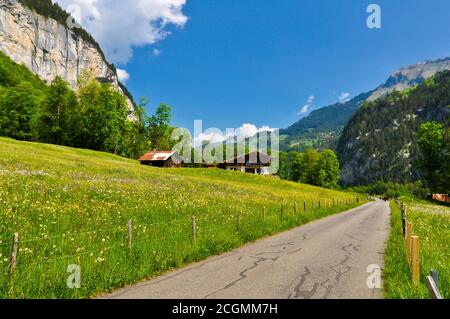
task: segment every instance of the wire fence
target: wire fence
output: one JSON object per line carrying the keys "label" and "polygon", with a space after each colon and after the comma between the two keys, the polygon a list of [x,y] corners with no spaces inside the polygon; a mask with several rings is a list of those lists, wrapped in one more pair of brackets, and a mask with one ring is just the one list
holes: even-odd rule
{"label": "wire fence", "polygon": [[121,225],[117,225],[82,231],[74,231],[68,230],[64,233],[56,235],[22,239],[19,233],[15,233],[12,242],[1,242],[0,247],[0,270],[6,267],[8,272],[11,276],[16,271],[39,265],[43,266],[65,260],[79,261],[87,256],[97,260],[102,258],[101,256],[111,252],[118,252],[123,254],[141,250],[153,250],[156,254],[179,247],[194,247],[213,238],[224,237],[232,238],[253,233],[262,236],[267,233],[268,229],[281,230],[283,221],[290,222],[293,226],[298,224],[306,213],[312,213],[329,208],[340,210],[360,202],[360,198],[353,198],[352,200],[302,201],[298,203],[281,204],[276,208],[269,208],[264,207],[258,212],[235,209],[234,213],[225,218],[180,218],[167,221],[130,221]]}
{"label": "wire fence", "polygon": [[[402,225],[402,234],[404,238],[406,251],[406,259],[411,272],[412,283],[414,287],[418,286],[421,280],[421,260],[419,244],[420,237],[413,234],[413,223],[409,221],[407,210],[407,205],[396,199],[395,202],[401,211]],[[439,281],[438,279],[439,275],[437,270],[432,269],[429,275],[426,279],[427,283],[427,287],[432,298],[435,299],[443,299],[439,289]]]}

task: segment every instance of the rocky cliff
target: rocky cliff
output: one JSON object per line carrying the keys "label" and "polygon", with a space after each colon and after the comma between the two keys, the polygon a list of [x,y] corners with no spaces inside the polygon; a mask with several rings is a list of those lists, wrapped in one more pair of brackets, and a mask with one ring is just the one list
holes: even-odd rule
{"label": "rocky cliff", "polygon": [[431,77],[438,73],[446,70],[450,70],[450,57],[447,58],[422,62],[412,66],[406,67],[394,72],[388,79],[388,80],[377,88],[368,99],[368,101],[373,101],[395,90],[400,91],[407,89],[420,84],[426,79]]}
{"label": "rocky cliff", "polygon": [[[23,64],[47,82],[51,82],[56,76],[60,76],[75,88],[80,74],[86,70],[101,81],[110,83],[118,90],[124,93],[120,86],[114,66],[110,65],[96,44],[86,40],[76,34],[73,30],[51,18],[44,17],[33,10],[23,5],[17,0],[0,0],[0,49],[17,63]],[[127,97],[130,111],[134,111],[132,101]]]}

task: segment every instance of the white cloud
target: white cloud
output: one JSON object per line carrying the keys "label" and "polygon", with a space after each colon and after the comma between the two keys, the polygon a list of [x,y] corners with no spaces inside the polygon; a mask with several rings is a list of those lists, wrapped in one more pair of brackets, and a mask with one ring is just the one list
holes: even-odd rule
{"label": "white cloud", "polygon": [[260,128],[254,125],[249,123],[245,123],[240,127],[234,130],[230,130],[230,132],[225,133],[217,129],[210,129],[197,136],[194,140],[194,145],[198,146],[202,144],[202,140],[212,144],[224,142],[224,141],[229,139],[233,140],[233,137],[244,138],[248,138],[254,136],[258,133],[267,132],[274,132],[276,129],[270,127],[265,125]]}
{"label": "white cloud", "polygon": [[310,108],[312,105],[315,99],[315,97],[314,95],[310,95],[307,100],[305,104],[305,105],[300,108],[299,113],[300,115],[304,115],[309,112]]}
{"label": "white cloud", "polygon": [[120,82],[125,83],[130,77],[130,76],[126,70],[121,69],[117,68],[117,75]]}
{"label": "white cloud", "polygon": [[338,98],[340,103],[344,103],[349,101],[350,100],[351,94],[347,92],[342,92]]}
{"label": "white cloud", "polygon": [[109,59],[114,63],[127,63],[133,54],[133,47],[140,47],[153,44],[163,39],[171,33],[167,31],[167,25],[174,25],[178,27],[182,27],[186,24],[188,19],[184,14],[182,10],[186,3],[186,0],[130,0],[126,1],[120,0],[51,0],[58,3],[64,8],[75,14],[83,27],[94,36],[94,37],[101,45]]}
{"label": "white cloud", "polygon": [[152,49],[154,50],[152,51],[154,56],[156,57],[160,56],[162,52],[161,51],[161,50],[154,48],[156,49]]}
{"label": "white cloud", "polygon": [[308,113],[310,105],[309,104],[305,104],[307,105],[304,105],[301,109],[299,113],[304,114]]}
{"label": "white cloud", "polygon": [[226,135],[221,132],[216,131],[218,132],[205,132],[197,136],[194,140],[194,145],[198,146],[202,145],[202,142],[206,142],[215,144],[216,143],[220,143],[227,139]]}

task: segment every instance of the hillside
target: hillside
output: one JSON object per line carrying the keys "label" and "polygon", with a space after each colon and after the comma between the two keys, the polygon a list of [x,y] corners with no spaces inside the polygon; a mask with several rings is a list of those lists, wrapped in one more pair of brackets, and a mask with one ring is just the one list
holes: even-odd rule
{"label": "hillside", "polygon": [[11,60],[10,58],[0,51],[0,90],[8,88],[13,87],[25,81],[29,83],[36,89],[43,90],[47,87],[45,83],[35,74],[29,70],[26,66],[18,64]]}
{"label": "hillside", "polygon": [[[21,249],[13,289],[6,273],[7,262],[0,258],[0,297],[84,297],[119,287],[205,257],[228,250],[249,241],[275,233],[356,206],[349,202],[355,198],[351,194],[283,181],[277,179],[212,169],[159,169],[140,165],[135,161],[104,153],[51,145],[23,142],[0,137],[0,256],[9,256],[13,232],[19,232]],[[68,289],[65,284],[68,264],[80,264],[83,270],[83,285],[81,289]],[[133,221],[133,250],[128,254],[126,226],[129,219]],[[192,245],[192,215],[197,217],[197,241]],[[241,212],[240,233],[236,232],[236,212]],[[303,211],[304,200],[308,211]],[[297,203],[297,215],[293,212]]]}
{"label": "hillside", "polygon": [[422,83],[429,78],[444,70],[450,70],[450,57],[442,59],[425,61],[414,65],[402,68],[392,73],[390,77],[376,89],[369,92],[361,94],[349,101],[344,103],[338,103],[324,107],[312,112],[311,114],[297,122],[288,128],[280,131],[280,135],[281,141],[280,146],[283,151],[301,151],[308,147],[321,148],[329,148],[336,149],[342,130],[352,116],[366,100],[373,101],[390,93],[396,90],[401,91],[413,87]]}
{"label": "hillside", "polygon": [[416,168],[416,163],[418,158],[417,133],[419,127],[423,122],[432,120],[442,123],[448,128],[450,115],[450,71],[444,71],[415,88],[399,92],[395,92],[374,101],[365,103],[354,115],[345,128],[338,145],[338,154],[341,161],[342,170],[341,179],[344,184],[367,184],[381,180],[390,181],[405,182],[418,179],[420,177]]}
{"label": "hillside", "polygon": [[[133,158],[141,156],[149,147],[144,120],[128,121],[130,113],[126,99],[111,84],[99,82],[95,79],[89,79],[79,86],[79,90],[73,90],[65,81],[58,77],[50,84],[47,84],[25,66],[17,63],[0,51],[0,136],[9,137],[22,140],[50,143],[110,152]],[[139,111],[140,116],[145,116],[143,111]]]}
{"label": "hillside", "polygon": [[302,119],[288,128],[280,131],[281,143],[280,148],[284,151],[301,151],[309,147],[326,148],[335,148],[340,134],[343,128],[351,116],[358,108],[373,92],[361,94],[347,102],[334,104],[314,111],[306,117]]}

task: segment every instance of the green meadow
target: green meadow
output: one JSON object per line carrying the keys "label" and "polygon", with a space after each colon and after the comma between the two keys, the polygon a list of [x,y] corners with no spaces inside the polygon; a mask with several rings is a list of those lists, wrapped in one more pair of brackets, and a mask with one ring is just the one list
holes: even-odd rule
{"label": "green meadow", "polygon": [[450,207],[435,204],[420,200],[412,200],[408,198],[399,199],[407,205],[407,220],[413,224],[413,235],[419,236],[420,258],[420,284],[413,288],[411,277],[411,270],[406,258],[406,252],[405,241],[402,234],[402,221],[400,209],[395,202],[391,202],[392,216],[391,222],[392,228],[386,249],[384,277],[385,287],[385,297],[392,299],[424,299],[431,298],[427,288],[426,279],[432,269],[438,270],[439,274],[439,289],[444,299],[450,299]]}
{"label": "green meadow", "polygon": [[[122,158],[110,154],[58,146],[24,142],[0,138],[0,298],[88,298],[155,276],[169,270],[225,252],[251,241],[319,219],[357,206],[355,194],[324,189],[276,179],[214,169],[161,169],[139,165],[137,161]],[[81,269],[81,289],[68,289],[68,265],[77,264]],[[19,232],[17,265],[13,274],[8,270],[13,234]],[[132,247],[128,248],[127,223],[132,220]],[[193,240],[192,216],[196,217],[196,241]]]}

